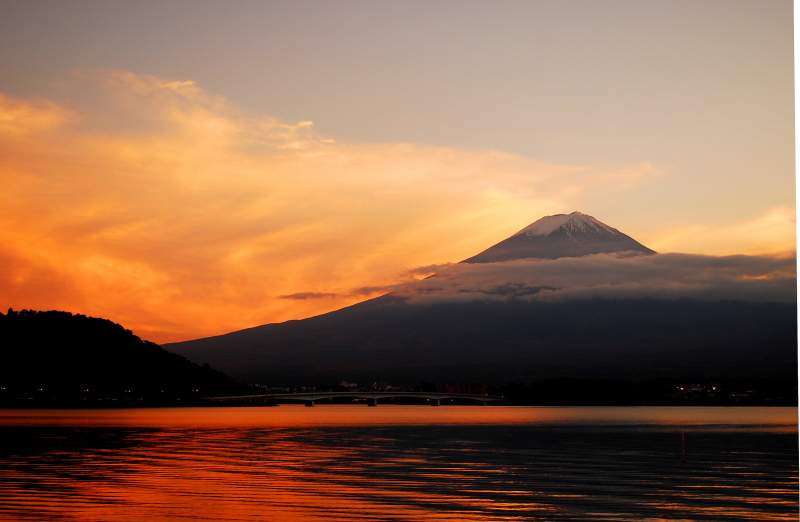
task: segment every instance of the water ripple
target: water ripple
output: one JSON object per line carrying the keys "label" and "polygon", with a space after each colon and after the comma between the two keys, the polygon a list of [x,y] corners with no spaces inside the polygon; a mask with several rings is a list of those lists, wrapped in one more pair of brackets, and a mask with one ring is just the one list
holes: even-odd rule
{"label": "water ripple", "polygon": [[[535,520],[603,520],[742,521],[797,520],[797,431],[775,427],[723,429],[697,424],[612,425],[592,423],[487,423],[455,425],[397,425],[344,423],[340,425],[236,425],[224,428],[217,423],[161,426],[145,420],[142,425],[108,426],[105,421],[82,426],[13,424],[0,426],[0,518],[11,520],[125,521],[152,520],[296,521],[305,520],[471,520],[494,521]],[[349,415],[363,415],[364,409],[342,410]],[[203,409],[203,415],[214,416],[216,409]],[[229,408],[218,414],[230,419]]]}

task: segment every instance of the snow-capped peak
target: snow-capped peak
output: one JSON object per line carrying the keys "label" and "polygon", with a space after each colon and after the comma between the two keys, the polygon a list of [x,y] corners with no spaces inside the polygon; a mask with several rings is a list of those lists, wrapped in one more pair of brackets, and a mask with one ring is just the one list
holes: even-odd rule
{"label": "snow-capped peak", "polygon": [[547,216],[540,219],[516,233],[511,237],[522,235],[529,237],[539,236],[544,237],[563,227],[567,232],[574,231],[588,232],[591,231],[603,231],[610,232],[614,234],[620,234],[617,230],[610,227],[590,216],[577,212],[573,212],[570,214],[559,214],[551,216]]}
{"label": "snow-capped peak", "polygon": [[619,231],[597,220],[591,216],[576,212],[569,213],[543,217],[517,233],[473,257],[466,259],[463,263],[486,263],[535,258],[542,259],[555,259],[563,257],[578,257],[595,254],[622,253],[654,254],[655,252]]}

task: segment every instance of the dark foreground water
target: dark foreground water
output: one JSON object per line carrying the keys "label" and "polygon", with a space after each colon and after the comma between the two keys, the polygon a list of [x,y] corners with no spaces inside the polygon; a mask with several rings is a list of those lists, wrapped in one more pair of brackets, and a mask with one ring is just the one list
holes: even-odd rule
{"label": "dark foreground water", "polygon": [[0,520],[166,521],[175,520],[267,520],[271,521],[342,520],[526,520],[737,521],[798,520],[798,437],[796,408],[570,408],[443,406],[289,406],[273,408],[230,408],[40,411],[0,410]]}

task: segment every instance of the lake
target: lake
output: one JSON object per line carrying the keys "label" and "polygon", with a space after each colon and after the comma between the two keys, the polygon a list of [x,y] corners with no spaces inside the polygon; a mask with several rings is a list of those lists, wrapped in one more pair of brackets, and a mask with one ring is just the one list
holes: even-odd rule
{"label": "lake", "polygon": [[739,521],[798,520],[798,449],[797,408],[574,407],[568,408],[481,406],[318,405],[313,408],[285,404],[278,407],[174,408],[84,410],[0,410],[0,520],[126,521],[217,520],[322,521],[527,520],[678,521]]}

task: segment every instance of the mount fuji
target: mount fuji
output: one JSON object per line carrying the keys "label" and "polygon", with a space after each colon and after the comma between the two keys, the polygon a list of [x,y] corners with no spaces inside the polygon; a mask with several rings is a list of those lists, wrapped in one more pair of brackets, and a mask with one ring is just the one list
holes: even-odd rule
{"label": "mount fuji", "polygon": [[658,254],[628,236],[590,216],[576,212],[542,218],[490,248],[428,278],[399,286],[391,293],[317,317],[260,326],[214,337],[164,345],[167,349],[248,382],[279,386],[376,381],[414,385],[422,382],[519,382],[564,377],[641,380],[651,378],[725,379],[746,377],[795,379],[797,363],[796,263],[793,257]]}

